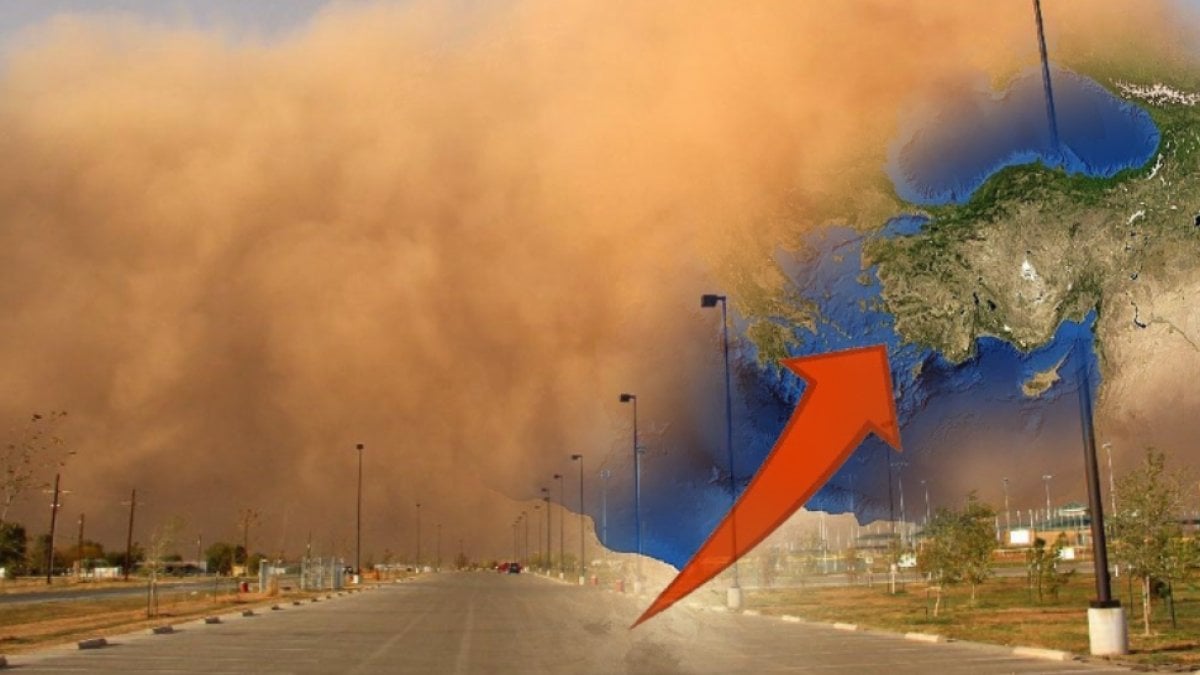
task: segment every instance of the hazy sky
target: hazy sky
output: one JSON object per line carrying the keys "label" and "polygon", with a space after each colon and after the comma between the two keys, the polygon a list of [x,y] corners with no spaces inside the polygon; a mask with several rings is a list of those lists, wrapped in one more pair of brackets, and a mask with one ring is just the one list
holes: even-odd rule
{"label": "hazy sky", "polygon": [[[516,500],[536,498],[554,472],[574,473],[568,454],[583,451],[593,471],[627,441],[629,410],[615,400],[623,389],[639,393],[644,424],[670,425],[673,441],[707,475],[721,451],[717,323],[698,308],[698,294],[716,288],[770,288],[777,280],[754,264],[853,196],[887,201],[881,171],[900,108],[916,96],[937,96],[939,82],[1010,72],[1037,62],[1027,0],[996,2],[727,3],[666,0],[618,8],[608,0],[517,0],[501,3],[351,3],[316,13],[317,2],[0,2],[0,39],[8,55],[0,80],[0,304],[8,321],[0,337],[0,411],[14,420],[34,409],[70,410],[69,518],[85,509],[99,536],[114,536],[124,522],[120,502],[136,486],[148,501],[147,524],[181,512],[208,540],[231,536],[239,508],[258,507],[271,537],[294,551],[309,532],[327,548],[346,545],[353,512],[354,443],[367,443],[366,540],[373,550],[404,548],[418,500],[429,517],[504,550]],[[1164,32],[1170,18],[1157,3],[1054,1],[1048,15],[1088,6],[1086,17],[1054,23],[1063,50],[1128,49],[1131,36],[1156,35],[1153,47],[1182,43]],[[146,20],[92,12],[97,6],[131,13]],[[33,26],[28,42],[12,36]]]}

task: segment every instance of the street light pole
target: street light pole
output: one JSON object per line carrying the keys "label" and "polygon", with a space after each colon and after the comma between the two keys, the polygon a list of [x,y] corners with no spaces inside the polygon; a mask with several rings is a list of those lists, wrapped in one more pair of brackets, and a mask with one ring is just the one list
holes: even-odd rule
{"label": "street light pole", "polygon": [[1117,513],[1115,483],[1112,460],[1112,446],[1111,442],[1106,442],[1102,445],[1106,451],[1109,477],[1111,510],[1114,515]]}
{"label": "street light pole", "polygon": [[582,454],[571,454],[571,460],[579,462],[579,507],[580,535],[579,585],[584,585],[586,578],[585,549],[585,541],[584,530],[585,526],[584,509],[584,466]]}
{"label": "street light pole", "polygon": [[920,483],[924,489],[924,496],[926,511],[925,526],[927,528],[931,519],[931,514],[929,494],[927,480],[922,479]]}
{"label": "street light pole", "polygon": [[[729,351],[727,304],[727,296],[712,294],[704,294],[701,298],[701,308],[711,308],[720,303],[722,319],[722,342],[724,362],[725,391],[726,443],[728,460],[731,506],[731,526],[732,550],[737,551],[737,519],[734,510],[738,497],[734,459],[732,424],[732,402]],[[742,604],[742,594],[739,582],[739,569],[736,558],[732,564],[732,583],[727,592],[727,606],[731,609],[739,609]]]}
{"label": "street light pole", "polygon": [[1046,529],[1050,529],[1052,516],[1051,512],[1050,481],[1054,476],[1051,474],[1044,474],[1042,478],[1044,482],[1046,498],[1046,514],[1047,522]]}
{"label": "street light pole", "polygon": [[601,537],[602,549],[605,553],[605,561],[608,543],[607,538],[607,493],[608,481],[611,476],[611,470],[605,469],[600,472],[600,476],[602,480],[602,514]]}
{"label": "street light pole", "polygon": [[564,476],[558,472],[552,475],[560,484],[560,506],[562,510],[560,517],[560,542],[559,579],[565,578],[565,519],[567,510],[565,506],[565,489]]}
{"label": "street light pole", "polygon": [[[1002,480],[1004,495],[1004,500],[1006,519],[1006,532],[1011,532],[1011,522],[1009,500],[1009,492],[1008,488],[1009,484],[1009,478],[1005,476]],[[1007,539],[1009,535],[1006,535],[1006,541]]]}
{"label": "street light pole", "polygon": [[85,513],[81,512],[78,521],[77,557],[76,566],[76,579],[83,578],[84,557],[83,559],[84,541]]}
{"label": "street light pole", "polygon": [[545,567],[546,573],[548,576],[552,565],[551,559],[552,555],[551,534],[552,528],[551,513],[550,496],[549,489],[543,486],[539,489],[543,495],[542,499],[544,500],[547,515],[546,532],[546,546]]}
{"label": "street light pole", "polygon": [[638,446],[637,421],[637,396],[629,393],[621,393],[619,399],[623,403],[632,402],[633,408],[633,448],[635,491],[635,534],[636,548],[634,593],[639,596],[642,591],[642,582],[641,559],[642,555],[641,538],[640,509],[640,452]]}
{"label": "street light pole", "polygon": [[356,447],[358,458],[357,504],[356,513],[356,563],[355,568],[356,574],[361,576],[362,572],[361,561],[361,525],[362,503],[363,467],[362,461],[364,444],[358,443]]}
{"label": "street light pole", "polygon": [[[435,572],[440,572],[440,544],[441,524],[437,523],[436,527],[435,548]],[[526,541],[528,538],[528,530],[526,527]]]}
{"label": "street light pole", "polygon": [[1098,598],[1090,603],[1088,613],[1090,651],[1092,655],[1128,654],[1128,638],[1124,610],[1120,605],[1120,601],[1112,597],[1107,555],[1107,545],[1097,457],[1094,434],[1090,381],[1086,358],[1081,358],[1079,377],[1079,400],[1082,438],[1085,455],[1085,475],[1087,482],[1092,535],[1094,575]]}
{"label": "street light pole", "polygon": [[421,556],[420,549],[421,545],[420,524],[421,503],[417,501],[416,506],[416,567],[417,573],[421,573]]}

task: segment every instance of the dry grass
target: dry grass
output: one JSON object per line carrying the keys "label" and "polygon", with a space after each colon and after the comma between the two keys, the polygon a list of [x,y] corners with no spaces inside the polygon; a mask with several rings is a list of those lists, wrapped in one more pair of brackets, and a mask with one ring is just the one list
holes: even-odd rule
{"label": "dry grass", "polygon": [[[748,593],[748,606],[768,614],[793,614],[814,620],[850,622],[887,630],[937,633],[951,638],[1005,645],[1037,646],[1084,654],[1088,653],[1087,607],[1095,592],[1089,576],[1073,579],[1056,600],[1047,596],[1041,602],[1027,589],[1024,579],[993,579],[979,589],[976,605],[970,606],[968,588],[955,588],[947,594],[937,617],[932,616],[934,594],[921,583],[910,583],[893,596],[885,585],[802,589],[765,589]],[[1200,664],[1200,594],[1193,589],[1176,588],[1177,628],[1173,628],[1164,603],[1156,601],[1152,622],[1153,636],[1142,637],[1140,603],[1130,607],[1128,597],[1122,597],[1130,624],[1131,655],[1123,660],[1144,665]],[[1126,592],[1123,582],[1114,591]]]}
{"label": "dry grass", "polygon": [[[145,596],[87,599],[40,603],[21,603],[4,605],[0,614],[0,653],[12,654],[101,635],[133,631],[208,615],[270,604],[280,600],[261,594],[223,594],[215,597],[198,589],[196,593],[183,593],[166,596],[160,601],[158,615],[147,619]],[[314,593],[287,593],[287,599],[311,597]]]}

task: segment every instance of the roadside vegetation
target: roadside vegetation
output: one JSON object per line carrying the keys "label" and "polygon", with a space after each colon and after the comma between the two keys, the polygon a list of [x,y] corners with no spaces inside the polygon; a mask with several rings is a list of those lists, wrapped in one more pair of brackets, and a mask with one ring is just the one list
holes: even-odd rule
{"label": "roadside vegetation", "polygon": [[[1088,544],[1080,545],[1079,536],[1087,527],[1080,519],[1073,525],[1053,524],[1031,532],[1027,546],[999,546],[996,535],[1004,516],[969,493],[962,508],[939,508],[905,547],[886,533],[891,545],[859,540],[841,551],[829,552],[814,535],[791,543],[790,549],[756,550],[741,568],[753,574],[765,564],[773,570],[769,576],[759,575],[749,583],[748,606],[765,614],[790,614],[817,621],[857,623],[864,627],[903,632],[926,632],[963,640],[1058,649],[1085,655],[1089,652],[1086,608],[1096,595]],[[1125,607],[1132,654],[1115,660],[1150,666],[1200,667],[1200,544],[1191,492],[1196,484],[1186,472],[1168,468],[1163,452],[1147,449],[1141,465],[1116,482],[1116,512],[1108,518],[1110,560],[1120,571],[1112,580],[1112,593]],[[892,563],[915,559],[916,567],[890,572]],[[830,577],[827,561],[838,561]]]}

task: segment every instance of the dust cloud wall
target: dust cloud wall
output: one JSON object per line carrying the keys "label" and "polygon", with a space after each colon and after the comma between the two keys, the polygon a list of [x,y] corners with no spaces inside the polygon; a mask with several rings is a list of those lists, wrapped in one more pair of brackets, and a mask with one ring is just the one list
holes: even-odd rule
{"label": "dust cloud wall", "polygon": [[[757,273],[722,252],[765,256],[813,225],[853,213],[856,201],[892,202],[881,168],[902,107],[952,80],[1012,74],[1037,59],[1028,2],[736,3],[664,1],[624,7],[596,0],[517,0],[497,3],[332,4],[301,28],[268,42],[154,24],[123,14],[62,15],[22,33],[0,71],[0,362],[0,410],[14,425],[32,410],[68,409],[63,435],[78,453],[65,468],[65,518],[86,510],[95,535],[116,541],[125,516],[119,503],[133,486],[146,498],[146,525],[179,514],[208,540],[234,537],[238,509],[259,509],[262,548],[298,551],[310,535],[319,549],[346,552],[352,539],[355,443],[366,443],[366,543],[376,555],[413,549],[416,501],[423,502],[423,542],[440,522],[448,539],[467,537],[480,555],[506,551],[512,517],[558,472],[576,476],[568,454],[584,453],[591,497],[602,462],[619,468],[630,416],[616,394],[635,390],[646,424],[672,425],[679,452],[720,457],[718,323],[698,308],[698,295]],[[1075,1],[1047,7],[1057,50],[1085,54],[1167,33],[1168,4]],[[35,526],[43,516],[30,497],[15,514]],[[1180,41],[1157,39],[1145,48],[1167,52]]]}

